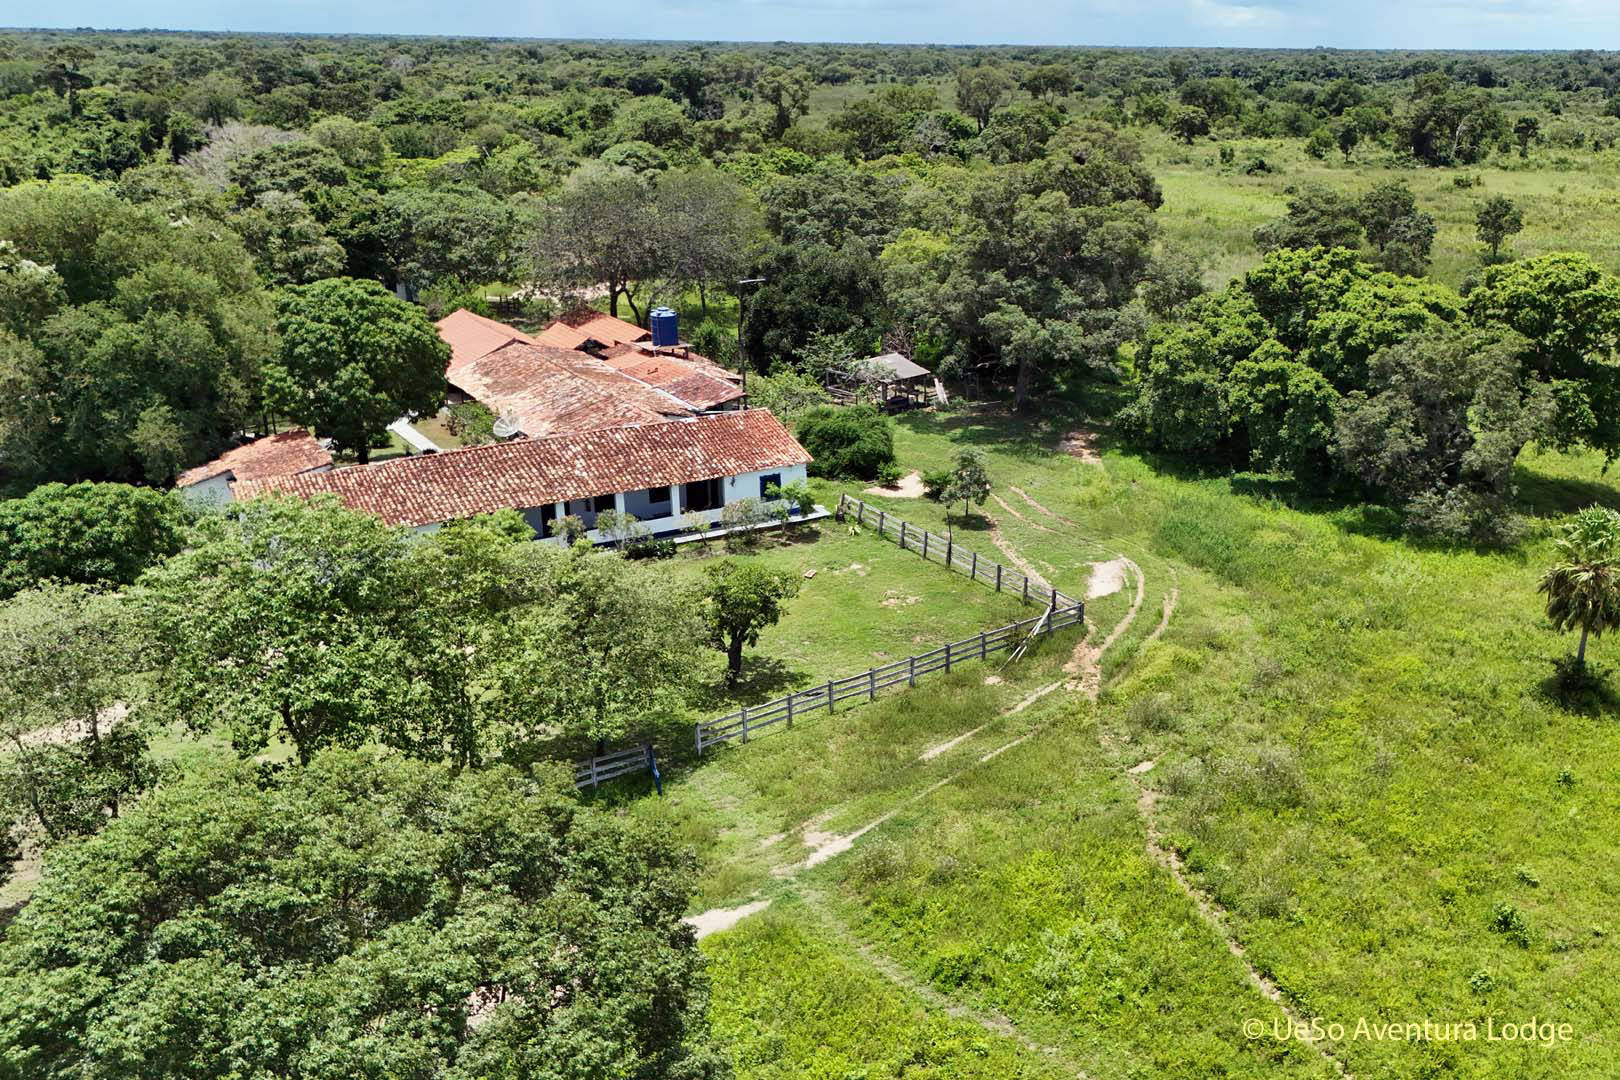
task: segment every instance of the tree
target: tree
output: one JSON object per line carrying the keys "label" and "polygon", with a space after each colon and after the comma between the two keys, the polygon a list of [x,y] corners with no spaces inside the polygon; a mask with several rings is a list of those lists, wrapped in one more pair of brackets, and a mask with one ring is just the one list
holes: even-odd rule
{"label": "tree", "polygon": [[771,139],[779,139],[793,124],[797,117],[804,115],[808,110],[810,83],[807,73],[801,68],[785,69],[773,66],[766,69],[755,82],[754,92],[759,99],[772,107],[767,127],[767,133]]}
{"label": "tree", "polygon": [[51,843],[98,831],[128,798],[148,788],[156,778],[156,769],[145,755],[146,739],[135,722],[117,723],[137,703],[134,675],[143,668],[140,630],[124,604],[115,596],[97,593],[81,585],[51,585],[18,593],[0,605],[0,734],[5,748],[0,757],[0,830],[38,830]]}
{"label": "tree", "polygon": [[976,121],[980,132],[984,131],[995,109],[1014,87],[1013,79],[998,67],[981,64],[956,68],[956,102],[959,110]]}
{"label": "tree", "polygon": [[1557,253],[1487,268],[1466,302],[1468,317],[1478,325],[1509,329],[1521,338],[1520,377],[1526,384],[1546,386],[1557,402],[1556,418],[1544,436],[1551,446],[1562,449],[1582,445],[1601,451],[1611,460],[1620,455],[1620,370],[1612,361],[1620,341],[1620,281],[1585,254]]}
{"label": "tree", "polygon": [[0,1071],[50,1080],[147,1076],[184,1080],[273,1075],[300,1080],[360,1076],[614,1076],[637,1080],[724,1077],[728,1071],[706,1033],[707,985],[693,931],[680,921],[695,887],[693,859],[657,827],[581,806],[561,770],[544,768],[531,778],[507,767],[467,772],[368,752],[329,752],[302,768],[267,773],[247,763],[202,770],[154,793],[94,839],[53,852],[34,898],[0,941]]}
{"label": "tree", "polygon": [[743,647],[756,645],[761,630],[779,622],[785,603],[798,594],[799,581],[786,571],[773,571],[756,562],[727,558],[705,569],[704,614],[708,624],[711,644],[727,655],[727,685],[735,684],[741,675]]}
{"label": "tree", "polygon": [[1362,138],[1362,132],[1356,124],[1347,120],[1336,125],[1334,132],[1335,142],[1347,162]]}
{"label": "tree", "polygon": [[300,762],[307,763],[320,748],[387,741],[412,704],[410,652],[401,645],[411,592],[404,532],[324,497],[307,502],[289,497],[269,497],[231,505],[223,515],[203,519],[192,547],[146,574],[140,582],[143,603],[162,655],[159,699],[194,730],[225,729],[239,754],[255,755],[277,738],[291,742]]}
{"label": "tree", "polygon": [[1406,509],[1409,528],[1454,540],[1504,542],[1515,535],[1510,507],[1514,464],[1523,445],[1542,436],[1552,417],[1553,401],[1544,387],[1522,392],[1519,379],[1520,343],[1505,335],[1445,327],[1431,330],[1379,351],[1369,361],[1369,389],[1351,391],[1335,407],[1336,446],[1345,470],[1382,492],[1391,503]]}
{"label": "tree", "polygon": [[1502,112],[1485,91],[1476,87],[1462,87],[1444,72],[1434,71],[1419,75],[1414,79],[1412,103],[1404,124],[1404,140],[1415,158],[1432,165],[1472,164],[1482,159],[1507,132],[1507,122]]}
{"label": "tree", "polygon": [[1263,252],[1284,248],[1308,249],[1315,247],[1355,249],[1361,244],[1362,230],[1356,207],[1347,197],[1320,184],[1306,184],[1289,200],[1286,216],[1255,229],[1254,240]]}
{"label": "tree", "polygon": [[1588,636],[1600,636],[1620,622],[1620,513],[1607,507],[1593,506],[1578,512],[1561,529],[1562,535],[1554,542],[1560,559],[1543,573],[1537,590],[1546,596],[1546,613],[1555,630],[1564,633],[1579,627],[1581,635],[1575,659],[1577,667],[1583,667]]}
{"label": "tree", "polygon": [[154,490],[113,483],[98,484],[86,482],[69,486],[56,483],[37,486],[22,498],[0,501],[0,600],[49,580],[95,585],[129,585],[144,569],[181,550],[190,514],[176,498]]}
{"label": "tree", "polygon": [[709,165],[664,174],[657,182],[653,200],[661,276],[680,287],[696,286],[705,319],[708,315],[707,298],[713,286],[732,283],[740,277],[749,250],[760,234],[760,213],[752,197],[736,180]]}
{"label": "tree", "polygon": [[[0,192],[0,241],[11,242],[0,254],[0,295],[23,296],[27,321],[0,339],[0,465],[10,476],[29,481],[98,479],[167,481],[178,469],[221,453],[254,408],[260,368],[272,339],[270,312],[251,260],[234,233],[205,218],[172,220],[156,205],[125,203],[110,186],[75,178],[23,184]],[[8,312],[0,326],[13,324]]]}
{"label": "tree", "polygon": [[396,298],[376,282],[334,278],[283,290],[277,301],[278,354],[265,370],[265,402],[270,409],[335,440],[339,447],[353,450],[362,464],[369,460],[370,449],[385,435],[388,424],[403,414],[432,415],[443,402],[450,349],[421,309]]}
{"label": "tree", "polygon": [[262,193],[250,208],[236,215],[230,222],[252,255],[265,282],[273,286],[306,283],[339,274],[344,267],[345,253],[342,246],[328,235],[303,201],[296,196],[278,191]]}
{"label": "tree", "polygon": [[1500,261],[1502,244],[1508,239],[1522,230],[1524,223],[1522,212],[1512,200],[1505,196],[1499,195],[1491,197],[1481,204],[1476,214],[1477,236],[1489,249],[1487,264]]}
{"label": "tree", "polygon": [[1540,134],[1540,124],[1538,118],[1532,115],[1522,115],[1514,122],[1513,131],[1519,147],[1519,155],[1522,159],[1527,158],[1529,144],[1537,139]]}
{"label": "tree", "polygon": [[1049,100],[1066,95],[1075,89],[1075,76],[1067,64],[1055,62],[1038,66],[1029,71],[1019,85],[1034,97]]}
{"label": "tree", "polygon": [[970,512],[970,504],[983,505],[990,495],[991,483],[984,454],[976,448],[967,448],[956,453],[949,479],[940,494],[940,499],[948,507],[956,501],[962,501],[964,520]]}
{"label": "tree", "polygon": [[404,189],[384,195],[377,228],[383,249],[398,281],[413,295],[451,277],[474,285],[516,278],[521,238],[532,225],[527,216],[509,202],[474,189],[463,191],[431,191]]}
{"label": "tree", "polygon": [[634,290],[641,281],[656,274],[658,266],[655,230],[652,226],[650,189],[635,175],[627,171],[590,165],[575,172],[557,195],[544,208],[530,252],[531,269],[540,285],[564,292],[607,285],[610,315],[618,316],[620,297],[627,299],[638,324],[642,317],[634,299]]}
{"label": "tree", "polygon": [[1171,108],[1167,118],[1167,127],[1175,136],[1190,146],[1198,138],[1209,134],[1211,128],[1208,114],[1201,107],[1184,105]]}

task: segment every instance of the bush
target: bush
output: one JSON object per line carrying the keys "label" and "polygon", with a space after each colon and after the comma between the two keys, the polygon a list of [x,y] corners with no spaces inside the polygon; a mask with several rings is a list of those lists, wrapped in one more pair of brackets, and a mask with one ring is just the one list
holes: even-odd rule
{"label": "bush", "polygon": [[477,401],[468,401],[447,408],[445,424],[448,430],[466,445],[471,446],[486,444],[495,441],[493,427],[496,419],[495,414],[487,407]]}
{"label": "bush", "polygon": [[673,539],[643,539],[629,543],[623,552],[628,559],[661,559],[673,557],[677,548]]}
{"label": "bush", "polygon": [[897,486],[902,478],[902,472],[896,464],[891,463],[878,467],[876,478],[880,485],[891,488]]}
{"label": "bush", "polygon": [[953,472],[949,469],[942,469],[924,473],[922,479],[926,497],[936,502],[941,500],[945,491],[953,480]]}
{"label": "bush", "polygon": [[869,404],[845,407],[825,406],[808,410],[800,418],[797,432],[799,440],[815,459],[809,468],[812,475],[870,480],[877,478],[881,469],[894,464],[895,458],[891,426],[888,420]]}

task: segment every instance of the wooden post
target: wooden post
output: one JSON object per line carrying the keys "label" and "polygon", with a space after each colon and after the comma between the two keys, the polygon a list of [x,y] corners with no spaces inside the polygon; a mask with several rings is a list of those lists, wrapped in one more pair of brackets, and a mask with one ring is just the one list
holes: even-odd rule
{"label": "wooden post", "polygon": [[827,694],[827,708],[830,715],[834,710],[834,685],[832,680],[829,680],[826,686]]}
{"label": "wooden post", "polygon": [[915,687],[916,683],[916,655],[908,656],[908,682],[910,687]]}
{"label": "wooden post", "polygon": [[878,521],[878,531],[881,539],[884,535],[885,521],[886,515],[886,511],[880,510]]}
{"label": "wooden post", "polygon": [[869,691],[869,702],[875,700],[875,669],[869,669],[868,673]]}
{"label": "wooden post", "polygon": [[995,585],[995,590],[999,593],[1002,589],[1002,584],[1003,566],[997,562],[996,566]]}
{"label": "wooden post", "polygon": [[984,660],[987,656],[986,632],[982,631],[979,636],[980,640],[980,648],[981,660]]}
{"label": "wooden post", "polygon": [[906,547],[906,535],[907,523],[902,519],[900,530],[899,539],[899,545],[903,551]]}
{"label": "wooden post", "polygon": [[790,691],[786,698],[786,726],[788,730],[792,730],[793,718],[794,699],[796,695],[796,691]]}
{"label": "wooden post", "polygon": [[945,563],[948,569],[953,566],[954,550],[954,537],[948,534],[947,541],[947,553],[945,559]]}
{"label": "wooden post", "polygon": [[977,555],[976,550],[972,552],[970,578],[976,580],[977,566]]}
{"label": "wooden post", "polygon": [[1029,579],[1027,575],[1024,577],[1023,588],[1023,600],[1026,604],[1029,599]]}
{"label": "wooden post", "polygon": [[952,656],[951,649],[951,643],[948,641],[944,649],[944,669],[947,674],[950,672]]}
{"label": "wooden post", "polygon": [[694,724],[695,734],[696,751],[699,757],[702,757],[704,745],[702,723]]}
{"label": "wooden post", "polygon": [[864,526],[864,515],[865,505],[863,501],[858,501],[857,504],[858,508],[857,515],[857,523]]}
{"label": "wooden post", "polygon": [[748,740],[749,733],[748,722],[748,710],[745,704],[741,710],[742,732],[741,740],[745,745]]}

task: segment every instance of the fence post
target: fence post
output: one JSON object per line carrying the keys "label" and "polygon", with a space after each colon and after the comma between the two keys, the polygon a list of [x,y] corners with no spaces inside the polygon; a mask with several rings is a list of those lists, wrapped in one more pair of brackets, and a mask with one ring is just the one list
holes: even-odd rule
{"label": "fence post", "polygon": [[880,510],[877,528],[881,539],[884,535],[885,521],[886,515],[886,511]]}
{"label": "fence post", "polygon": [[952,655],[951,650],[951,643],[947,641],[944,651],[944,669],[947,674],[950,672],[951,668]]}
{"label": "fence post", "polygon": [[977,565],[977,552],[973,551],[971,554],[971,563],[970,578],[976,581]]}
{"label": "fence post", "polygon": [[915,687],[916,683],[916,656],[912,655],[908,657],[908,683],[910,687]]}
{"label": "fence post", "polygon": [[827,709],[830,715],[834,710],[834,685],[832,679],[826,684],[827,696]]}
{"label": "fence post", "polygon": [[786,698],[786,728],[791,731],[793,724],[793,719],[794,699],[796,695],[796,691],[790,691]]}
{"label": "fence post", "polygon": [[953,568],[954,548],[954,537],[948,534],[947,541],[947,552],[945,558],[945,563],[948,568]]}
{"label": "fence post", "polygon": [[875,700],[875,669],[869,669],[868,673],[869,691],[869,702]]}
{"label": "fence post", "polygon": [[987,657],[987,645],[986,632],[982,631],[979,636],[980,640],[980,647],[981,661]]}
{"label": "fence post", "polygon": [[928,542],[930,534],[925,528],[921,552],[921,556],[926,562],[928,554]]}
{"label": "fence post", "polygon": [[906,547],[906,535],[907,525],[906,521],[902,519],[899,536],[899,545],[903,551]]}
{"label": "fence post", "polygon": [[1026,604],[1029,599],[1029,579],[1027,575],[1024,577],[1023,588],[1023,600]]}
{"label": "fence post", "polygon": [[995,583],[995,590],[999,593],[1002,589],[1002,584],[1003,566],[997,562],[996,566]]}
{"label": "fence post", "polygon": [[700,757],[702,756],[704,747],[703,736],[703,726],[701,722],[694,725],[695,731],[696,754]]}
{"label": "fence post", "polygon": [[741,710],[742,732],[741,740],[745,745],[748,740],[749,733],[748,722],[748,710],[745,704]]}

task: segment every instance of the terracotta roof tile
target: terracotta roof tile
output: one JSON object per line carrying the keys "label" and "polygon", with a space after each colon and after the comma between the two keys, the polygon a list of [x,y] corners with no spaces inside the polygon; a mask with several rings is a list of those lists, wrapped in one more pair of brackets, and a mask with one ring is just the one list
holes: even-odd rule
{"label": "terracotta roof tile", "polygon": [[689,358],[665,352],[653,352],[631,345],[620,345],[603,353],[604,362],[625,375],[674,395],[701,410],[736,400],[744,396],[741,390],[730,381],[714,375],[715,367],[710,363],[707,369]]}
{"label": "terracotta roof tile", "polygon": [[522,433],[535,438],[620,425],[653,422],[672,416],[690,416],[699,410],[655,388],[628,377],[587,353],[537,344],[513,343],[477,358],[451,374],[450,383],[500,416],[513,422]]}
{"label": "terracotta roof tile", "polygon": [[565,316],[560,323],[606,345],[625,344],[651,339],[651,333],[636,325],[609,315],[587,309]]}
{"label": "terracotta roof tile", "polygon": [[334,493],[350,508],[375,514],[390,523],[417,527],[509,508],[528,509],[561,501],[736,475],[810,463],[810,456],[768,410],[747,410],[541,439],[523,440],[272,479],[238,485],[234,493],[240,500],[278,491],[305,497]]}
{"label": "terracotta roof tile", "polygon": [[533,343],[533,339],[513,327],[478,315],[466,309],[458,309],[435,323],[441,336],[451,347],[452,353],[448,368],[449,375],[453,376],[463,368],[479,358],[512,342]]}
{"label": "terracotta roof tile", "polygon": [[228,472],[238,481],[249,481],[295,474],[330,466],[333,458],[323,445],[304,429],[295,429],[258,439],[229,451],[214,460],[183,472],[176,480],[176,487],[189,487]]}

